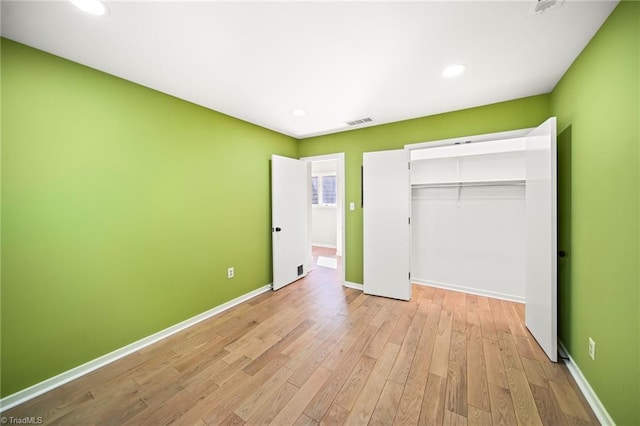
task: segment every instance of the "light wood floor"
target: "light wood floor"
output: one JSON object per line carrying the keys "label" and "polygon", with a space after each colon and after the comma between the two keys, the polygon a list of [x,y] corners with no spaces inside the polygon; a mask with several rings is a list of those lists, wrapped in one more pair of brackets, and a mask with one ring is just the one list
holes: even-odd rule
{"label": "light wood floor", "polygon": [[405,424],[561,425],[598,423],[564,366],[549,362],[523,325],[523,305],[416,285],[410,303],[370,296],[340,286],[336,270],[318,267],[306,278],[275,292],[269,292],[158,343],[2,414],[7,417],[42,416],[45,424],[107,424],[158,425],[170,423],[192,425],[246,424],[307,425],[321,424],[378,425]]}

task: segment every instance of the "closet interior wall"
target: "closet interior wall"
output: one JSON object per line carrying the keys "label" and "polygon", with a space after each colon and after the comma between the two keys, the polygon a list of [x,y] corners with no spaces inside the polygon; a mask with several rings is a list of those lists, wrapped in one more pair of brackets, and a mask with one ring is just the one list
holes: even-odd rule
{"label": "closet interior wall", "polygon": [[526,195],[525,191],[526,161],[525,138],[428,148],[411,151],[412,282],[523,302],[525,298],[526,226]]}

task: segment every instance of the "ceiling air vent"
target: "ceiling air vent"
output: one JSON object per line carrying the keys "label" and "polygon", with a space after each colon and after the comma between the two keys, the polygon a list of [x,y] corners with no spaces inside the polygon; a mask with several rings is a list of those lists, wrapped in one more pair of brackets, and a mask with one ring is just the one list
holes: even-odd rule
{"label": "ceiling air vent", "polygon": [[369,122],[372,122],[372,119],[368,117],[366,117],[364,118],[345,122],[347,125],[352,126],[361,124]]}
{"label": "ceiling air vent", "polygon": [[548,9],[555,7],[560,6],[563,0],[534,0],[533,4],[530,11],[531,14],[538,14],[542,13]]}

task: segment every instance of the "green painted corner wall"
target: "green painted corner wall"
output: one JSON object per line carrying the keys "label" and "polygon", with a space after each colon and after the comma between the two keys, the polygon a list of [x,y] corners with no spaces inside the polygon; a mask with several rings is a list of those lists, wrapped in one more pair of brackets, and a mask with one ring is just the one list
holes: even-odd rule
{"label": "green painted corner wall", "polygon": [[[622,1],[563,77],[551,95],[552,113],[558,117],[559,128],[560,222],[569,225],[560,231],[560,244],[564,244],[569,254],[568,265],[560,265],[559,296],[559,336],[616,423],[620,425],[640,425],[640,270],[640,205],[640,3]],[[595,362],[588,358],[588,337],[593,337],[597,345]]]}
{"label": "green painted corner wall", "polygon": [[361,169],[363,152],[396,149],[401,149],[407,144],[512,130],[538,126],[550,116],[550,100],[548,95],[541,95],[474,108],[340,133],[299,140],[299,153],[301,157],[341,152],[345,152],[345,189],[346,203],[354,201],[357,207],[355,211],[346,210],[345,228],[346,280],[355,283],[363,283],[363,255],[361,189]]}
{"label": "green painted corner wall", "polygon": [[[163,329],[271,282],[270,183],[268,179],[271,153],[297,158],[297,140],[7,40],[1,39],[2,100],[2,265],[1,334],[2,396],[6,396]],[[236,278],[226,280],[226,268],[234,265]]]}

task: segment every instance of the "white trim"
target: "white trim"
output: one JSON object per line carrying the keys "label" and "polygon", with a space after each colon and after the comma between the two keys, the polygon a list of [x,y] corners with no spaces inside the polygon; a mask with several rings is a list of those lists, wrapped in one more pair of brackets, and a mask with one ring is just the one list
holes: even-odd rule
{"label": "white trim", "polygon": [[0,399],[0,406],[3,411],[16,406],[74,380],[126,356],[196,324],[270,290],[272,284],[268,284],[195,316],[109,353],[22,390]]}
{"label": "white trim", "polygon": [[495,298],[520,303],[525,303],[524,297],[514,295],[495,292],[474,288],[433,281],[425,280],[417,278],[411,278],[412,283],[420,285],[440,288],[460,292]]}
{"label": "white trim", "polygon": [[568,360],[563,359],[563,361],[588,403],[601,424],[614,426],[615,423],[591,386],[561,341],[558,339],[558,348],[561,358],[568,358]]}
{"label": "white trim", "polygon": [[328,244],[316,243],[312,243],[312,246],[315,247],[328,248],[333,249],[337,249],[337,247],[334,243],[334,245]]}
{"label": "white trim", "polygon": [[473,143],[478,142],[495,141],[505,139],[519,138],[527,135],[533,128],[527,128],[525,129],[520,129],[509,131],[498,132],[494,133],[460,137],[441,140],[431,141],[409,144],[405,145],[404,148],[411,151],[412,150],[437,147],[442,146],[452,145],[458,142],[469,142]]}
{"label": "white trim", "polygon": [[361,291],[364,291],[363,286],[363,284],[360,284],[347,281],[344,281],[343,284],[344,287],[350,288]]}

